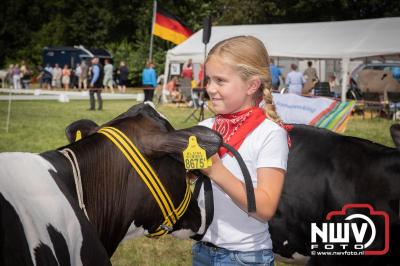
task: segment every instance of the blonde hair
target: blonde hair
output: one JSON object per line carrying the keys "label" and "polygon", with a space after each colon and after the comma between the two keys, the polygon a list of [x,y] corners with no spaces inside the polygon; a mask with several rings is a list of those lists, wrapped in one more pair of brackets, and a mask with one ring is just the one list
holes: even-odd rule
{"label": "blonde hair", "polygon": [[263,43],[258,39],[251,36],[237,36],[222,41],[216,44],[210,51],[206,60],[206,63],[213,57],[217,56],[223,59],[227,63],[233,66],[244,81],[248,81],[251,77],[259,77],[261,82],[259,89],[255,95],[255,103],[262,96],[265,103],[264,108],[267,117],[276,122],[280,122],[281,121],[276,111],[275,104],[274,106],[271,91],[272,87],[271,82],[271,77],[269,63],[269,56]]}

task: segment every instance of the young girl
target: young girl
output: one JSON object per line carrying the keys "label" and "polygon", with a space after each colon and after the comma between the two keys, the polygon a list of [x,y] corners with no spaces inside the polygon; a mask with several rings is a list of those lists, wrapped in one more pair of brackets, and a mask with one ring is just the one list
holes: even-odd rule
{"label": "young girl", "polygon": [[[214,218],[201,242],[195,243],[192,248],[193,260],[193,265],[245,265],[249,264],[266,265],[273,265],[274,261],[271,238],[268,229],[268,222],[276,211],[283,185],[288,153],[287,132],[277,124],[280,122],[272,102],[271,87],[271,80],[268,55],[263,43],[254,37],[246,36],[240,36],[225,40],[217,44],[210,52],[206,61],[207,91],[217,116],[199,123],[216,130],[223,136],[224,141],[237,149],[243,158],[250,173],[253,181],[257,211],[253,213],[247,213],[246,193],[243,175],[237,162],[227,150],[221,149],[218,155],[213,156],[213,166],[203,170],[212,180],[214,197]],[[262,99],[266,102],[265,109],[258,108],[258,104]],[[199,205],[205,207],[202,191],[199,198]]]}

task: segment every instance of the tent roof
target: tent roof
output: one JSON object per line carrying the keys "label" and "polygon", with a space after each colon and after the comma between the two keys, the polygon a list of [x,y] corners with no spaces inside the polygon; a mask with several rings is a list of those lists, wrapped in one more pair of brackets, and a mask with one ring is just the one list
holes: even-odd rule
{"label": "tent roof", "polygon": [[[219,26],[213,26],[210,42],[208,45],[208,50],[218,42],[227,38],[240,35],[252,35],[262,40],[268,51],[270,56],[279,57],[306,58],[356,58],[380,55],[400,54],[400,17],[347,21],[308,23],[253,25]],[[170,61],[185,61],[190,58],[195,62],[202,62],[204,57],[204,46],[202,42],[202,30],[199,30],[184,42],[169,51],[167,55]]]}

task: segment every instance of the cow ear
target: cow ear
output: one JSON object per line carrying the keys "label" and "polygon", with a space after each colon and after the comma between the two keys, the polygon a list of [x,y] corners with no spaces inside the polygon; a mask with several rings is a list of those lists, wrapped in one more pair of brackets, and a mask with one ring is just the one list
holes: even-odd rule
{"label": "cow ear", "polygon": [[187,147],[190,136],[196,136],[199,146],[205,150],[208,158],[217,152],[219,148],[222,144],[222,137],[215,131],[203,126],[195,126],[190,128],[168,132],[164,132],[159,135],[146,138],[143,143],[144,148],[149,155],[156,156],[161,156],[167,154],[172,156],[180,161],[183,161],[183,152]]}
{"label": "cow ear", "polygon": [[67,138],[70,144],[71,143],[77,141],[95,132],[98,127],[98,126],[94,121],[86,119],[82,119],[72,123],[68,126],[66,127],[65,131]]}
{"label": "cow ear", "polygon": [[391,136],[396,147],[400,152],[400,124],[395,124],[391,126],[390,129]]}

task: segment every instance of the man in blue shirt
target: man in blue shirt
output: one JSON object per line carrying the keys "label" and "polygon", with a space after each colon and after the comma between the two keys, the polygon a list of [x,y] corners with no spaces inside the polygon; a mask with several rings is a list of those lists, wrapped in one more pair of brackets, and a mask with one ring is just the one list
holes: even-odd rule
{"label": "man in blue shirt", "polygon": [[148,61],[145,68],[142,73],[142,80],[144,95],[144,102],[148,101],[152,101],[154,93],[154,91],[157,85],[157,75],[155,70],[154,69],[154,65],[152,62]]}
{"label": "man in blue shirt", "polygon": [[272,89],[275,91],[279,91],[280,82],[280,78],[281,76],[283,80],[282,74],[280,68],[277,67],[274,63],[274,59],[271,58],[270,61],[270,69],[272,81]]}
{"label": "man in blue shirt", "polygon": [[94,94],[96,94],[98,103],[98,110],[102,110],[102,99],[101,94],[102,88],[101,67],[99,64],[99,59],[97,58],[93,58],[92,60],[91,75],[91,80],[89,85],[90,105],[90,109],[88,110],[95,110],[95,101]]}

